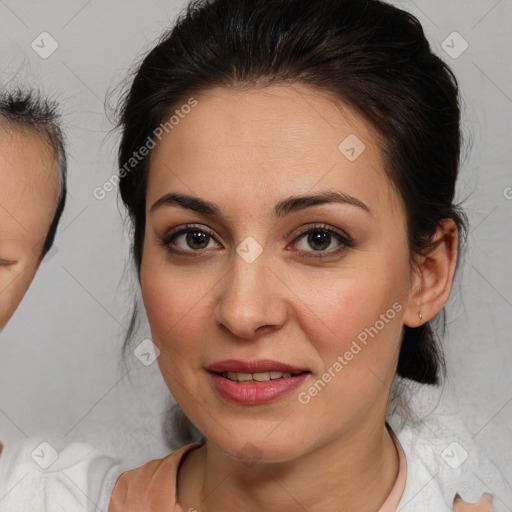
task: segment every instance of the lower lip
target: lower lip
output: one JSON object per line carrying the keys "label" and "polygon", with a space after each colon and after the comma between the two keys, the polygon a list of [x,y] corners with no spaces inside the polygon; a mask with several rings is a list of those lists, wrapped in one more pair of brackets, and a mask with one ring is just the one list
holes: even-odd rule
{"label": "lower lip", "polygon": [[222,397],[233,402],[243,404],[261,404],[271,402],[277,399],[295,389],[301,385],[307,377],[309,373],[304,373],[289,377],[262,382],[236,382],[209,371],[214,386]]}

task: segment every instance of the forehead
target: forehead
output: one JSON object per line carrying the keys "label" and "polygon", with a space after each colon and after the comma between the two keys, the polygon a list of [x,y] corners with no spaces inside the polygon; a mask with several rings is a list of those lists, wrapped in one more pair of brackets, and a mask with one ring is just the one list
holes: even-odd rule
{"label": "forehead", "polygon": [[308,192],[314,189],[336,188],[350,194],[367,196],[368,202],[372,202],[372,194],[379,195],[382,199],[397,202],[385,173],[380,137],[374,127],[348,106],[327,93],[303,85],[293,84],[239,90],[217,87],[195,96],[197,105],[165,134],[152,152],[148,185],[148,204],[169,188],[204,196],[232,203],[233,190],[237,191],[236,197],[255,197],[259,189],[268,197],[278,198],[290,192]]}
{"label": "forehead", "polygon": [[46,233],[56,206],[59,183],[59,171],[55,156],[48,143],[35,134],[22,130],[15,129],[0,123],[0,235],[4,238],[20,240],[38,240]]}

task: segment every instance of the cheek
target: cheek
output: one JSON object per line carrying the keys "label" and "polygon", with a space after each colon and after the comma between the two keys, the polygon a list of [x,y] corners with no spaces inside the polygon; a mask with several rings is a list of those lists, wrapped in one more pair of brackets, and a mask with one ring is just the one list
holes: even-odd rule
{"label": "cheek", "polygon": [[191,266],[189,270],[171,268],[168,263],[147,253],[148,257],[144,256],[141,268],[141,288],[144,305],[150,326],[154,342],[161,351],[160,359],[175,363],[178,357],[191,359],[192,354],[191,347],[204,338],[204,326],[206,321],[211,318],[212,313],[207,307],[207,291],[214,281],[209,286],[206,273],[203,280]]}
{"label": "cheek", "polygon": [[317,282],[316,287],[302,290],[303,303],[301,317],[302,328],[308,335],[326,368],[330,366],[341,356],[347,355],[346,359],[359,361],[360,365],[349,364],[353,366],[379,369],[382,374],[396,356],[401,337],[403,315],[407,301],[407,261],[402,254],[389,255],[360,266],[356,272],[348,272],[342,277],[335,279],[331,278],[322,283]]}

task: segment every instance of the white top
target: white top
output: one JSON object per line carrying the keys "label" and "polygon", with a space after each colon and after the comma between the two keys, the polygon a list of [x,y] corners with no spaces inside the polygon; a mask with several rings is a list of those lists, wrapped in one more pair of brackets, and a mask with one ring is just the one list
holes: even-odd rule
{"label": "white top", "polygon": [[16,447],[6,445],[0,457],[0,512],[107,512],[113,487],[123,469],[119,461],[103,454],[85,443],[71,443],[59,452],[54,448],[58,443],[38,438],[31,438]]}
{"label": "white top", "polygon": [[[444,398],[438,403],[442,390],[436,387],[413,384],[414,394],[410,399],[412,414],[406,418],[407,422],[404,426],[405,413],[388,409],[387,421],[396,435],[405,453],[407,462],[407,476],[405,489],[396,511],[403,512],[450,512],[454,510],[452,503],[457,492],[466,503],[478,503],[484,493],[493,494],[493,512],[512,512],[512,433],[494,417],[485,418],[482,413],[473,414],[484,427],[474,435],[470,433],[467,424],[474,423],[464,419],[454,411],[460,411],[461,407],[452,400]],[[488,510],[483,506],[477,509],[471,508],[466,510]]]}
{"label": "white top", "polygon": [[[461,409],[448,400],[438,406],[439,389],[432,386],[418,386],[413,397],[406,398],[411,402],[412,414],[404,424],[404,411],[391,406],[386,420],[398,439],[406,457],[406,479],[405,488],[396,510],[400,512],[452,512],[454,495],[458,493],[466,503],[477,503],[485,492],[493,494],[494,512],[512,512],[512,434],[493,418],[485,427],[486,435],[472,437],[464,421],[452,411]],[[112,490],[120,474],[127,469],[119,461],[103,454],[86,444],[72,443],[58,453],[51,444],[41,439],[30,439],[16,449],[6,446],[0,457],[0,512],[107,512]],[[494,438],[501,440],[501,446],[481,446],[478,441],[483,438],[488,443]],[[494,452],[491,460],[488,452]]]}

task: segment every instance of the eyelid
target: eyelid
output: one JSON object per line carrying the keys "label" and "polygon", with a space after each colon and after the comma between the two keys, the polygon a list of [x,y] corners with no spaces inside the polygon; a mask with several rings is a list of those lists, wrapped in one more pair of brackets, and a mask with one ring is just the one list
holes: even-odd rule
{"label": "eyelid", "polygon": [[173,238],[186,232],[195,229],[199,231],[203,231],[216,240],[213,230],[201,224],[186,224],[177,227],[166,233],[162,236],[158,237],[163,245],[167,245],[171,242]]}
{"label": "eyelid", "polygon": [[294,241],[299,237],[312,231],[326,231],[326,232],[338,235],[347,245],[351,246],[355,246],[355,242],[353,238],[349,234],[344,231],[326,224],[322,223],[313,223],[313,225],[306,226],[305,228],[298,233],[294,240]]}
{"label": "eyelid", "polygon": [[[327,232],[336,239],[342,245],[336,249],[327,251],[306,251],[298,250],[302,254],[312,254],[308,257],[319,258],[335,255],[348,248],[352,248],[356,246],[355,240],[344,231],[324,223],[317,222],[303,228],[295,237],[291,244],[296,243],[298,239],[311,232],[320,231]],[[171,253],[180,255],[191,255],[195,253],[198,255],[207,252],[205,249],[195,250],[172,249],[168,247],[175,238],[195,229],[203,232],[210,236],[217,243],[219,243],[213,230],[201,224],[186,224],[174,228],[162,236],[157,236],[160,244],[168,249]],[[290,231],[285,235],[285,239],[289,237]]]}

